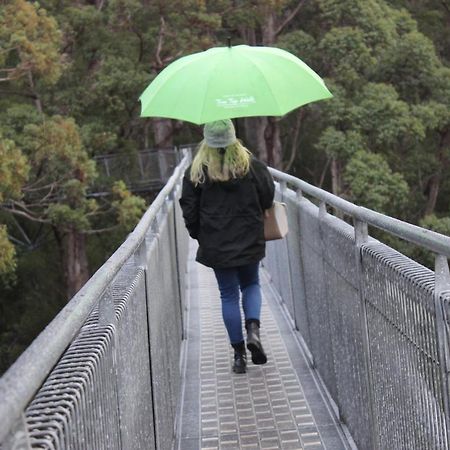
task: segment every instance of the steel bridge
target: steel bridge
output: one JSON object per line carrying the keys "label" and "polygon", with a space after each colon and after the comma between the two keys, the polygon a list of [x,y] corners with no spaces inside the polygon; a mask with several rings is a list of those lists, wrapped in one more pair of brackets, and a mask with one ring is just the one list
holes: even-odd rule
{"label": "steel bridge", "polygon": [[[263,290],[262,339],[269,356],[266,366],[249,365],[247,375],[231,374],[232,355],[220,315],[220,301],[212,271],[194,262],[195,244],[186,233],[178,203],[182,175],[190,160],[187,153],[133,232],[39,336],[0,380],[0,449],[68,449],[79,450],[116,449],[276,449],[449,450],[450,288],[449,266],[450,238],[354,205],[284,173],[272,170],[277,186],[276,198],[287,203],[290,229],[287,239],[268,243],[261,281]],[[377,228],[435,253],[435,271],[428,269],[370,236],[368,226]]]}

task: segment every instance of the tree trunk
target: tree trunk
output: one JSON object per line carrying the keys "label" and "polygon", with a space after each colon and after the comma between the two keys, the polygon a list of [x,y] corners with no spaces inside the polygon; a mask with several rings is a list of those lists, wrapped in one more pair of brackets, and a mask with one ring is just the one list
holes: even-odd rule
{"label": "tree trunk", "polygon": [[70,230],[58,231],[58,235],[61,237],[62,263],[66,285],[67,300],[73,297],[81,288],[89,278],[88,264],[86,246],[86,235],[74,229],[70,229]]}
{"label": "tree trunk", "polygon": [[[267,164],[281,170],[282,162],[282,147],[280,137],[280,131],[278,121],[272,117],[259,117],[257,118],[246,118],[244,122],[246,131],[246,143],[251,150],[256,152],[258,157]],[[265,21],[261,28],[261,36],[262,44],[268,46],[274,46],[276,38],[276,23],[277,19],[274,11],[269,9],[266,14]],[[240,32],[244,39],[255,41],[255,29],[249,29],[241,28]],[[247,42],[253,46],[256,42]]]}
{"label": "tree trunk", "polygon": [[274,168],[281,169],[282,161],[282,148],[278,121],[272,117],[259,117],[255,118],[245,118],[244,122],[245,126],[245,134],[246,140],[244,143],[248,148],[256,154],[258,158]]}
{"label": "tree trunk", "polygon": [[438,160],[438,168],[431,178],[428,184],[428,192],[427,201],[424,214],[426,216],[434,213],[438,197],[443,173],[448,169],[450,165],[450,161],[447,155],[447,150],[450,145],[450,130],[446,130],[448,131],[441,132],[441,138],[439,147]]}
{"label": "tree trunk", "polygon": [[340,163],[336,158],[332,158],[331,162],[331,166],[332,188],[332,193],[335,195],[339,196],[341,191],[341,170]]}
{"label": "tree trunk", "polygon": [[34,81],[33,76],[31,71],[28,71],[28,79],[30,88],[35,100],[35,104],[36,108],[41,115],[43,111],[41,99],[36,90]]}
{"label": "tree trunk", "polygon": [[266,142],[264,136],[264,132],[266,124],[267,118],[265,117],[247,117],[243,119],[244,123],[245,132],[244,145],[251,151],[261,160],[267,163],[267,157]]}
{"label": "tree trunk", "polygon": [[174,128],[172,120],[168,119],[160,118],[152,119],[152,123],[156,148],[173,148],[173,140]]}
{"label": "tree trunk", "polygon": [[273,46],[275,42],[276,38],[276,20],[274,11],[269,11],[266,17],[266,21],[262,29],[262,42],[264,46]]}
{"label": "tree trunk", "polygon": [[439,168],[437,172],[433,174],[428,184],[428,194],[427,201],[424,214],[425,216],[433,214],[436,204],[439,192],[440,187],[441,175],[441,169]]}
{"label": "tree trunk", "polygon": [[268,156],[267,161],[268,165],[277,169],[281,169],[282,163],[282,147],[280,137],[280,131],[278,121],[273,117],[268,117],[265,132],[265,136],[267,148],[267,152]]}

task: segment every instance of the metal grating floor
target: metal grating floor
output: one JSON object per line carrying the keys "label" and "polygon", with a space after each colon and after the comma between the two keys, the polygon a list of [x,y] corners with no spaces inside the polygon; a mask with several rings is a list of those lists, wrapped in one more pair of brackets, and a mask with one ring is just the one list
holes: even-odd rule
{"label": "metal grating floor", "polygon": [[189,296],[187,340],[185,350],[183,393],[176,448],[180,450],[244,449],[249,450],[264,449],[309,450],[344,450],[352,448],[331,413],[292,330],[292,324],[287,321],[266,276],[262,270],[263,305],[261,319],[261,336],[268,358],[268,363],[261,366],[252,365],[250,358],[246,374],[234,374],[231,369],[233,355],[221,317],[220,299],[213,271],[194,261],[196,246],[191,242],[189,269]]}

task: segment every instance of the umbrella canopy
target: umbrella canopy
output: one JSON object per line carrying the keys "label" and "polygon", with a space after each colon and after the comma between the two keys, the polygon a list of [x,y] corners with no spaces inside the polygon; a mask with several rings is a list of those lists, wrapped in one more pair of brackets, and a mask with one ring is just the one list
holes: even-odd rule
{"label": "umbrella canopy", "polygon": [[183,57],[173,62],[154,79],[141,95],[141,117],[160,117],[178,119],[200,124],[230,118],[257,116],[281,116],[298,107],[311,102],[332,97],[322,79],[300,59],[288,52],[277,48],[267,47],[253,47],[244,45],[229,47],[218,47]]}

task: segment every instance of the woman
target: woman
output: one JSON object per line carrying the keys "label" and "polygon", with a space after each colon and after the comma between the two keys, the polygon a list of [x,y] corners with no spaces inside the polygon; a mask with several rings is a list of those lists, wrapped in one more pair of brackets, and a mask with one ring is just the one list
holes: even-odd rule
{"label": "woman", "polygon": [[259,335],[261,302],[261,293],[259,281],[259,262],[265,257],[265,246],[263,220],[263,212],[272,206],[274,194],[274,182],[266,166],[252,156],[250,152],[236,139],[234,127],[231,120],[221,120],[204,125],[204,138],[194,159],[184,176],[182,194],[180,201],[186,226],[191,237],[198,240],[199,246],[196,261],[214,269],[221,297],[223,318],[234,353],[233,372],[238,373],[246,373],[246,353],[241,321],[240,302],[240,290],[242,293],[242,303],[247,333],[247,347],[251,352],[253,364],[264,364],[267,360]]}

